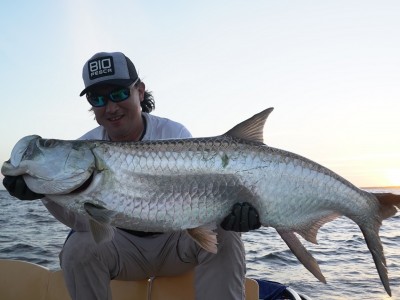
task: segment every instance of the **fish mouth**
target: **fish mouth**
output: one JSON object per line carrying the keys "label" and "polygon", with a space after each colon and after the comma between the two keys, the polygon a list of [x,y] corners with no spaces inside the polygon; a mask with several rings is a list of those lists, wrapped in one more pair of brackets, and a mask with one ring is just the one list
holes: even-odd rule
{"label": "fish mouth", "polygon": [[92,173],[87,180],[83,182],[80,186],[70,192],[69,194],[75,194],[80,193],[86,190],[90,185],[93,181],[94,177],[94,172],[92,172]]}

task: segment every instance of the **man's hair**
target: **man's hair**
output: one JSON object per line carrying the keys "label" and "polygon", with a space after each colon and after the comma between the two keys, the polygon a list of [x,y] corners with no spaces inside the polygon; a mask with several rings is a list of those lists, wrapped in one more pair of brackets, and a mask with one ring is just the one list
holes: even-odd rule
{"label": "man's hair", "polygon": [[[152,112],[155,108],[155,103],[154,98],[152,94],[152,92],[145,90],[144,94],[144,98],[142,102],[141,100],[141,105],[142,111],[148,113]],[[139,78],[137,82],[135,85],[136,88],[141,82],[141,81]]]}

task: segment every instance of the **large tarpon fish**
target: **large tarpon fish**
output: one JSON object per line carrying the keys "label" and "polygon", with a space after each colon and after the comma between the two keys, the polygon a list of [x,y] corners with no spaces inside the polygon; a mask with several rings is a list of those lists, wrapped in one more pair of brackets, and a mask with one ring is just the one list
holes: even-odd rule
{"label": "large tarpon fish", "polygon": [[326,282],[316,262],[294,233],[298,233],[307,240],[316,243],[317,230],[324,224],[344,214],[360,227],[373,258],[380,277],[387,293],[391,294],[382,244],[378,233],[382,220],[396,214],[400,201],[400,196],[389,194],[372,194],[359,189],[330,170],[312,161],[295,154],[267,146],[263,142],[263,127],[272,107],[239,124],[221,136],[206,138],[134,142],[82,141],[70,141],[51,139],[43,139],[38,136],[28,136],[20,140],[12,151],[10,160],[4,163],[1,170],[2,174],[12,176],[23,175],[29,188],[68,209],[88,216],[94,239],[98,242],[112,239],[114,227],[145,231],[159,232],[185,230],[207,251],[217,252],[216,237],[209,229],[211,224],[219,224],[229,213],[234,203],[248,201],[258,210],[262,225],[275,228],[298,259],[321,281]]}

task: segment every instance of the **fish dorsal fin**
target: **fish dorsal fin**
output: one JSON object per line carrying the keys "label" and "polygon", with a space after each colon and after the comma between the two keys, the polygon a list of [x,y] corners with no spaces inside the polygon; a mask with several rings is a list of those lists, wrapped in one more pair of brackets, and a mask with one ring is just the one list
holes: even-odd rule
{"label": "fish dorsal fin", "polygon": [[207,251],[211,253],[217,253],[217,242],[216,233],[208,226],[202,226],[195,228],[187,229],[187,232],[194,241],[202,248]]}
{"label": "fish dorsal fin", "polygon": [[244,121],[234,127],[224,134],[234,137],[251,141],[263,143],[263,129],[267,118],[273,109],[272,107],[263,111]]}

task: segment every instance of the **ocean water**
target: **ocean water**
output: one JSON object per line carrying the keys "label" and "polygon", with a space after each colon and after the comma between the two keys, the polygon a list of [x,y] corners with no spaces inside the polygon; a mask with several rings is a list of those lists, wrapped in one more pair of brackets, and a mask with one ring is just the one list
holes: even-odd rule
{"label": "ocean water", "polygon": [[[247,276],[251,278],[261,278],[281,282],[315,299],[400,299],[400,213],[394,217],[384,221],[380,233],[386,256],[393,298],[387,296],[380,281],[371,256],[360,231],[356,224],[345,218],[340,218],[323,226],[320,230],[318,236],[319,245],[311,244],[303,240],[305,245],[317,260],[324,275],[327,280],[327,284],[321,283],[310,274],[297,260],[274,230],[270,228],[262,228],[256,231],[243,234],[246,251],[247,267]],[[53,270],[59,269],[58,255],[68,233],[69,229],[50,215],[40,201],[20,201],[8,195],[7,191],[0,191],[0,259],[17,259],[32,262],[46,267]],[[400,188],[373,189],[375,190],[400,194]]]}

